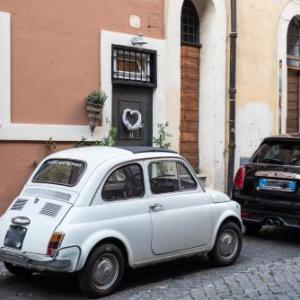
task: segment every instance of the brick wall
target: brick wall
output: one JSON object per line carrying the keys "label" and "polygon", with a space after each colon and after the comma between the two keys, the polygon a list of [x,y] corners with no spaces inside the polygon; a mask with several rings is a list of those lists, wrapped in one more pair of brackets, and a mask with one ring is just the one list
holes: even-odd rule
{"label": "brick wall", "polygon": [[286,129],[287,133],[295,133],[299,132],[299,71],[288,70],[288,89],[287,118],[287,122]]}
{"label": "brick wall", "polygon": [[190,163],[197,171],[199,164],[198,130],[199,118],[199,73],[200,55],[200,51],[198,47],[188,46],[183,45],[181,48],[181,113],[180,136],[180,152]]}

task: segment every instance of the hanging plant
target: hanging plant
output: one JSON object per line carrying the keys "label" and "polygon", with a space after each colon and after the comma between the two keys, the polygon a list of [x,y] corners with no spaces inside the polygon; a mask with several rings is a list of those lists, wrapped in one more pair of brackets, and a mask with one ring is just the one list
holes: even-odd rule
{"label": "hanging plant", "polygon": [[108,96],[102,91],[100,90],[94,90],[85,98],[86,102],[86,106],[88,114],[90,129],[92,133],[93,133],[97,125],[102,125],[102,117],[103,107]]}

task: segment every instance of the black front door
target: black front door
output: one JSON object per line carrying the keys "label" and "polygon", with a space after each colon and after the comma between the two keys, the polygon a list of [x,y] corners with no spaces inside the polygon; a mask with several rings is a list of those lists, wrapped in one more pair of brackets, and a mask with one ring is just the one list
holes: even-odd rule
{"label": "black front door", "polygon": [[[152,88],[147,87],[143,87],[120,85],[113,85],[113,99],[112,103],[113,107],[113,124],[117,129],[118,133],[117,140],[117,145],[130,146],[152,146]],[[130,130],[130,127],[138,123],[139,117],[141,120],[141,127],[135,130]]]}

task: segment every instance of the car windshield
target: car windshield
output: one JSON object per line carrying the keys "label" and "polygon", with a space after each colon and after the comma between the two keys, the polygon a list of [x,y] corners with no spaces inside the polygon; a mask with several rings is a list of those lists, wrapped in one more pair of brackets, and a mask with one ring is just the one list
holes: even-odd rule
{"label": "car windshield", "polygon": [[258,150],[255,155],[253,162],[270,164],[285,165],[289,165],[300,166],[300,142],[284,141],[268,141],[263,143]]}
{"label": "car windshield", "polygon": [[62,185],[68,186],[72,186],[76,185],[83,174],[86,166],[84,162],[80,161],[69,160],[57,159],[52,159],[43,163],[43,164],[38,171],[34,177],[32,182],[39,183],[46,183]]}

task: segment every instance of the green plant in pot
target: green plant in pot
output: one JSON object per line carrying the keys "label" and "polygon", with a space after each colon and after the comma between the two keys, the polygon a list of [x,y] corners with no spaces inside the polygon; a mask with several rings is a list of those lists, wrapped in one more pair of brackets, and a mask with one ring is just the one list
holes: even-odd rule
{"label": "green plant in pot", "polygon": [[99,90],[94,90],[85,98],[86,102],[86,106],[90,123],[89,123],[92,134],[93,133],[97,125],[102,125],[102,117],[103,107],[108,96],[103,91]]}

